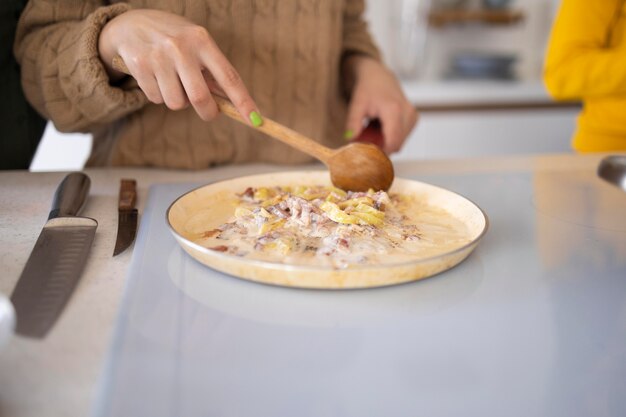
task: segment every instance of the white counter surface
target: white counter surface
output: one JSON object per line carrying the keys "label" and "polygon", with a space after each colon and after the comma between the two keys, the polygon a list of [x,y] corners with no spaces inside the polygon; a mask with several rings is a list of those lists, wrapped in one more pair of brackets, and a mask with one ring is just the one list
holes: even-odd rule
{"label": "white counter surface", "polygon": [[403,81],[402,86],[404,91],[410,101],[418,106],[425,104],[431,105],[444,104],[453,104],[457,105],[464,104],[505,103],[535,102],[536,103],[552,101],[541,80],[452,80],[445,80]]}
{"label": "white counter surface", "polygon": [[[97,383],[104,367],[104,359],[109,348],[133,247],[116,258],[111,258],[116,231],[118,182],[122,178],[134,178],[138,181],[140,214],[144,209],[148,188],[151,184],[179,182],[208,182],[237,176],[292,168],[251,165],[220,168],[202,172],[190,172],[138,169],[86,170],[92,181],[90,198],[82,214],[97,219],[99,226],[86,270],[62,317],[44,341],[14,337],[0,355],[0,415],[13,417],[48,416],[86,416],[92,409],[97,390]],[[550,156],[443,161],[404,161],[396,165],[397,176],[424,177],[442,175],[464,177],[474,175],[489,175],[496,184],[500,175],[521,175],[532,180],[534,206],[549,218],[562,216],[558,208],[567,208],[563,222],[581,233],[570,233],[568,241],[559,240],[559,234],[544,236],[527,247],[529,254],[538,253],[543,265],[544,279],[553,270],[555,278],[564,279],[569,257],[584,244],[589,248],[588,254],[597,260],[589,263],[597,274],[598,285],[617,285],[602,291],[620,297],[626,294],[623,283],[603,282],[602,271],[626,271],[626,194],[596,178],[594,173],[601,156],[554,155]],[[10,294],[47,216],[52,195],[64,173],[2,172],[0,177],[0,262],[4,271],[0,276],[0,293]],[[617,339],[603,347],[593,346],[606,353],[586,377],[597,378],[600,384],[619,380],[619,373],[625,370],[626,346],[621,338],[626,332],[625,307],[612,311],[597,298],[585,302],[587,316],[610,320],[610,333]],[[588,407],[601,417],[623,409],[625,390],[623,382],[604,398],[588,398]],[[491,248],[517,244],[526,240],[503,236],[499,230],[491,228]],[[523,267],[523,258],[518,265],[483,264],[484,276],[494,278],[499,272]],[[580,317],[560,317],[563,332],[580,324]],[[595,343],[593,333],[579,341],[581,348]],[[542,217],[538,214],[534,232],[541,231]],[[530,294],[519,293],[516,298],[521,301]],[[529,279],[542,280],[530,271]],[[504,195],[501,204],[504,208],[508,204]],[[595,252],[595,247],[604,248],[605,252]],[[572,378],[576,378],[576,369],[571,369]],[[572,291],[580,288],[573,282]],[[560,366],[569,366],[566,359]],[[582,241],[571,240],[578,235]],[[597,343],[608,343],[606,338]]]}

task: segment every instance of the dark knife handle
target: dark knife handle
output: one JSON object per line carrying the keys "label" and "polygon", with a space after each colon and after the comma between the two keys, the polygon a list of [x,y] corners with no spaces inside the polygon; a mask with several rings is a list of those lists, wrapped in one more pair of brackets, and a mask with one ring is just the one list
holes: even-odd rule
{"label": "dark knife handle", "polygon": [[74,172],[67,175],[59,185],[55,193],[52,207],[48,219],[52,219],[58,217],[68,217],[77,215],[85,203],[90,187],[90,180],[88,176],[80,172]]}
{"label": "dark knife handle", "polygon": [[118,206],[119,210],[124,210],[128,211],[135,208],[136,200],[136,181],[132,179],[122,179],[121,181]]}

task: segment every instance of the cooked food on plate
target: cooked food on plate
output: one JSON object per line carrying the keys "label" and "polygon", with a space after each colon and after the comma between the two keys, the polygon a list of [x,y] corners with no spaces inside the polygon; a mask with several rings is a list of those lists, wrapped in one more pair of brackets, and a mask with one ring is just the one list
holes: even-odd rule
{"label": "cooked food on plate", "polygon": [[417,196],[370,190],[366,192],[348,192],[329,186],[285,186],[248,188],[232,196],[230,217],[220,226],[201,231],[195,242],[205,247],[234,256],[286,264],[333,267],[341,269],[359,265],[371,265],[406,262],[439,255],[461,247],[471,241],[466,225],[441,208],[431,206]]}

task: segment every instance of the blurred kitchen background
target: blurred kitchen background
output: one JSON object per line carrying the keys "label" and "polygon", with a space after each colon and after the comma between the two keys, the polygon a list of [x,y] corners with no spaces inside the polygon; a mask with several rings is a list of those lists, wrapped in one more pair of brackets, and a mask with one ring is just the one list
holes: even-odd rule
{"label": "blurred kitchen background", "polygon": [[[541,80],[542,63],[551,23],[558,7],[559,0],[367,0],[366,18],[387,62],[400,78],[407,95],[421,112],[420,122],[409,138],[402,152],[395,156],[395,160],[474,157],[496,155],[569,152],[578,103],[555,103],[548,97]],[[79,134],[61,134],[49,123],[31,167],[33,171],[81,169],[86,159],[91,145],[91,136]]]}

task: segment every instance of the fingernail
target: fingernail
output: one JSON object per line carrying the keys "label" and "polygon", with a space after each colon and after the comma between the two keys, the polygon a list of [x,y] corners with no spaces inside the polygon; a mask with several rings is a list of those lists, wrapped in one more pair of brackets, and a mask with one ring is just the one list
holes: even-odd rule
{"label": "fingernail", "polygon": [[263,120],[259,113],[257,111],[253,111],[249,114],[249,118],[251,122],[254,127],[259,127],[263,124]]}
{"label": "fingernail", "polygon": [[344,132],[344,136],[343,134],[344,139],[349,140],[353,138],[354,136],[354,131],[350,129]]}

